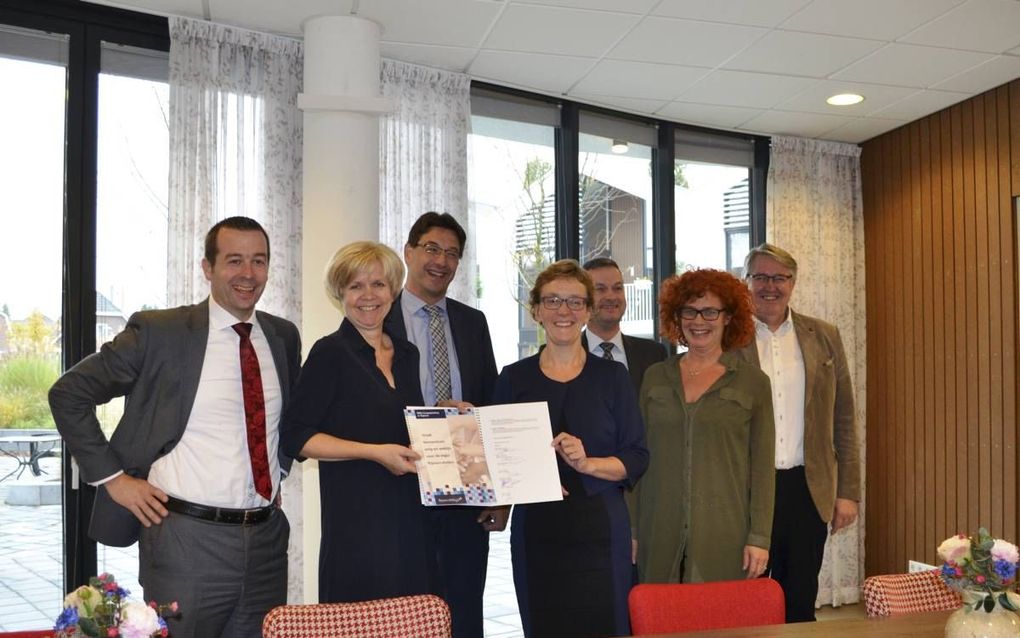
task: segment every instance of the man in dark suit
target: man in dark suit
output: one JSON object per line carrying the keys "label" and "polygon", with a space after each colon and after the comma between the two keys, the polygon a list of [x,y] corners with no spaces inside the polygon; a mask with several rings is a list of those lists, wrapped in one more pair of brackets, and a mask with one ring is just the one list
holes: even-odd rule
{"label": "man in dark suit", "polygon": [[601,257],[587,261],[583,267],[593,279],[595,289],[594,306],[583,337],[583,346],[597,356],[618,361],[628,368],[636,392],[639,392],[645,371],[651,365],[665,359],[669,352],[660,342],[649,339],[624,335],[619,327],[627,308],[623,276],[616,262],[609,258]]}
{"label": "man in dark suit", "polygon": [[[457,270],[466,240],[466,233],[457,220],[447,213],[426,212],[412,225],[403,251],[408,273],[404,289],[393,305],[384,325],[388,333],[408,339],[419,349],[421,390],[426,404],[464,407],[485,405],[491,397],[497,375],[496,366],[486,317],[480,311],[445,296]],[[482,606],[489,547],[488,532],[505,530],[509,508],[484,509],[451,506],[433,509],[432,522],[435,528],[438,566],[443,580],[444,596],[451,609],[454,638],[471,638],[483,635]]]}
{"label": "man in dark suit", "polygon": [[756,324],[756,340],[739,351],[745,360],[761,367],[771,379],[776,430],[776,473],[775,504],[768,572],[784,588],[787,622],[813,621],[818,587],[818,574],[822,563],[828,525],[832,534],[852,524],[857,517],[860,494],[860,465],[852,384],[843,345],[838,330],[827,322],[794,312],[789,306],[797,275],[797,263],[790,253],[767,242],[751,250],[745,259],[744,274],[750,289]]}
{"label": "man in dark suit", "polygon": [[[202,268],[210,284],[210,297],[198,305],[135,313],[114,340],[67,371],[50,390],[50,403],[56,424],[88,483],[99,486],[89,534],[100,543],[126,545],[139,540],[139,576],[146,600],[179,601],[181,616],[168,622],[174,636],[260,636],[262,618],[271,607],[286,603],[288,522],[278,506],[280,482],[291,461],[278,454],[279,420],[300,365],[300,337],[294,324],[254,309],[268,279],[269,239],[263,228],[251,218],[231,217],[216,224],[207,234]],[[108,441],[94,413],[95,407],[117,396],[126,396],[124,414]]]}

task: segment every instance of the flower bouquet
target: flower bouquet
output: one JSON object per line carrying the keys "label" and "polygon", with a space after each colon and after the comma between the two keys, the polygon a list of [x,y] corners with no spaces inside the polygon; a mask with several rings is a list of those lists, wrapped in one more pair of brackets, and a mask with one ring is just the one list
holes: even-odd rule
{"label": "flower bouquet", "polygon": [[992,538],[985,528],[980,528],[977,535],[969,537],[961,534],[946,539],[938,548],[938,554],[944,561],[941,571],[941,575],[947,586],[961,593],[968,610],[992,612],[997,601],[1003,608],[1015,612],[1019,610],[1015,599],[1011,600],[1008,594],[1015,586],[1020,555],[1017,546],[1001,539]]}
{"label": "flower bouquet", "polygon": [[147,605],[141,602],[127,600],[129,592],[120,587],[112,574],[103,573],[66,596],[63,610],[53,626],[56,638],[138,638],[165,637],[169,635],[165,618],[178,614],[177,602],[158,606],[154,601]]}

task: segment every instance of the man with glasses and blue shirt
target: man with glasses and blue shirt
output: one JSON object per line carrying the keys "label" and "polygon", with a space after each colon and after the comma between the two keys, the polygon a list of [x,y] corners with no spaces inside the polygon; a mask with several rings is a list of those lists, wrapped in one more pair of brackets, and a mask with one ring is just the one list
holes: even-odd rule
{"label": "man with glasses and blue shirt", "polygon": [[789,303],[797,278],[797,262],[789,252],[766,242],[748,252],[743,269],[751,294],[756,322],[756,341],[739,351],[746,360],[759,366],[771,379],[775,420],[776,460],[776,493],[768,572],[784,588],[787,622],[815,621],[815,603],[828,526],[833,534],[853,523],[857,517],[861,478],[852,385],[843,345],[837,328],[827,322],[791,311]]}
{"label": "man with glasses and blue shirt", "polygon": [[[456,274],[466,241],[466,233],[456,219],[447,213],[426,212],[411,226],[404,252],[408,278],[385,321],[384,328],[387,332],[410,340],[419,350],[421,390],[426,404],[463,407],[486,405],[490,400],[497,376],[497,372],[488,325],[483,312],[446,297],[448,287]],[[434,541],[444,596],[451,610],[454,638],[483,636],[482,605],[489,546],[488,532],[505,530],[509,508],[482,509],[465,506],[433,507],[431,522],[435,531]]]}

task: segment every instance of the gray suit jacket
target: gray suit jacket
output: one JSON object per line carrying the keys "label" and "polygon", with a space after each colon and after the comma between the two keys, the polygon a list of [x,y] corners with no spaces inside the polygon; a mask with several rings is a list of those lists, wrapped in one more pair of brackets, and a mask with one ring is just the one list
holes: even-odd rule
{"label": "gray suit jacket", "polygon": [[[50,390],[49,401],[57,428],[78,464],[85,482],[96,482],[121,471],[138,478],[146,478],[153,461],[174,449],[187,425],[198,387],[208,339],[209,308],[207,300],[199,304],[164,310],[138,312],[131,316],[125,329],[96,353],[87,357],[62,375]],[[258,311],[256,317],[269,343],[279,378],[285,407],[300,367],[300,338],[296,327],[289,321]],[[89,536],[105,544],[131,544],[137,536],[137,521],[131,513],[112,502],[105,489],[98,490]],[[112,437],[108,441],[95,414],[95,407],[119,396],[125,396],[124,412]],[[291,460],[281,454],[280,465],[285,472],[289,470]]]}
{"label": "gray suit jacket", "polygon": [[[820,517],[827,522],[832,519],[835,497],[859,501],[861,480],[858,441],[856,426],[853,390],[843,345],[837,328],[827,322],[791,311],[794,328],[803,356],[805,373],[804,440],[805,471],[809,490]],[[760,367],[757,345],[753,342],[739,351],[744,359]]]}
{"label": "gray suit jacket", "polygon": [[[665,360],[669,354],[667,347],[655,340],[621,334],[627,362],[627,366],[636,394],[639,394],[645,371],[653,364]],[[589,350],[588,333],[587,329],[582,332],[582,345],[585,350]]]}

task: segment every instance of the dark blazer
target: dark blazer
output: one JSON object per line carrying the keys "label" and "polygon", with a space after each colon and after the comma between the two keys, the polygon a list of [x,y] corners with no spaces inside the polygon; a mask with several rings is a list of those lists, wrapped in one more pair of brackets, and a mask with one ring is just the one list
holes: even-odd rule
{"label": "dark blazer", "polygon": [[[837,328],[827,322],[791,311],[795,333],[803,355],[805,376],[804,435],[803,443],[806,479],[814,503],[822,520],[828,522],[832,518],[835,499],[840,498],[861,501],[861,473],[853,390],[843,345]],[[744,360],[760,367],[757,345],[753,342],[738,351]]]}
{"label": "dark blazer", "polygon": [[[627,366],[636,394],[639,394],[645,371],[653,364],[665,360],[669,354],[668,349],[656,340],[622,334],[623,345],[627,361]],[[587,329],[582,332],[582,345],[586,351],[589,350],[588,333]]]}
{"label": "dark blazer", "polygon": [[[139,312],[131,316],[125,329],[96,353],[88,356],[61,376],[49,391],[49,403],[58,429],[80,468],[85,482],[95,482],[122,471],[134,477],[146,478],[153,462],[173,449],[184,433],[198,388],[208,339],[209,308],[207,300],[199,304],[171,309]],[[290,321],[258,311],[256,316],[269,344],[280,383],[284,408],[300,368],[301,345],[298,330]],[[89,534],[97,541],[109,544],[132,543],[137,537],[138,522],[129,511],[116,505],[104,489],[99,489]],[[95,407],[119,396],[126,396],[123,415],[111,438],[107,441],[95,413]],[[280,465],[284,472],[289,471],[291,460],[280,451]]]}
{"label": "dark blazer", "polygon": [[[463,400],[477,406],[482,406],[490,403],[497,376],[497,372],[487,320],[483,312],[447,297],[447,310],[459,368]],[[402,293],[397,295],[384,322],[384,329],[390,334],[406,340],[408,336],[401,305]]]}

